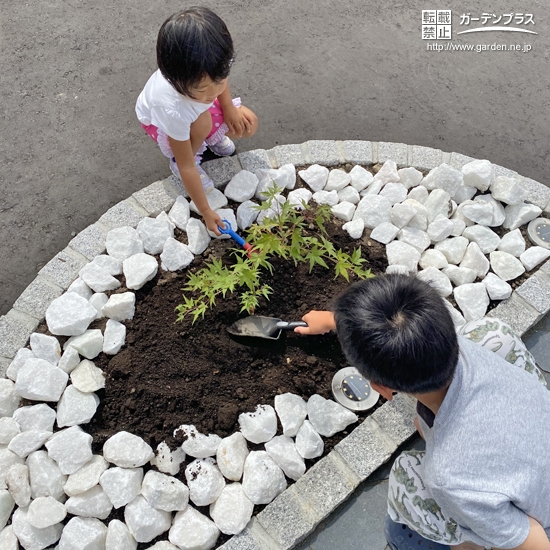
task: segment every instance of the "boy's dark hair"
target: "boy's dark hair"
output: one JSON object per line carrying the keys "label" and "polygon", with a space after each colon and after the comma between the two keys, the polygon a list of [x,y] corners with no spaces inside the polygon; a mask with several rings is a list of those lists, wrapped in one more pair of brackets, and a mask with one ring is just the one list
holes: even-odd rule
{"label": "boy's dark hair", "polygon": [[430,285],[413,276],[394,274],[368,279],[354,284],[337,299],[334,310],[338,336],[347,359],[355,367],[369,380],[397,391],[408,393],[425,393],[443,389],[452,379],[458,359],[458,342],[453,321],[444,301]]}
{"label": "boy's dark hair", "polygon": [[190,89],[197,85],[205,76],[209,76],[214,82],[218,82],[228,77],[234,54],[232,38],[224,22],[214,13],[206,7],[191,7],[168,18],[162,25],[158,35],[157,44],[157,63],[162,74],[180,94],[192,97]]}

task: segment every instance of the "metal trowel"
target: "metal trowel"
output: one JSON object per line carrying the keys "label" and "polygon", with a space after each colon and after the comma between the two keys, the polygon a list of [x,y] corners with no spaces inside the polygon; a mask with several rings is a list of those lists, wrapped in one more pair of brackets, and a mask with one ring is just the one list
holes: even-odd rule
{"label": "metal trowel", "polygon": [[261,316],[250,316],[237,321],[227,328],[228,332],[233,335],[243,337],[255,337],[273,340],[278,340],[282,330],[293,330],[297,327],[308,327],[307,323],[300,321],[289,322],[276,318]]}

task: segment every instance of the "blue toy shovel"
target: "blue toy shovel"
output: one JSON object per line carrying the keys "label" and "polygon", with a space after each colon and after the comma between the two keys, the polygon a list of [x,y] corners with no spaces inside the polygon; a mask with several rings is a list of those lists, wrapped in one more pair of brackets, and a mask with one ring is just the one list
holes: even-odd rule
{"label": "blue toy shovel", "polygon": [[249,258],[253,250],[252,246],[248,243],[239,235],[234,231],[232,230],[230,222],[225,219],[222,219],[225,225],[224,229],[218,225],[218,229],[222,234],[226,234],[230,236],[235,242],[246,250]]}

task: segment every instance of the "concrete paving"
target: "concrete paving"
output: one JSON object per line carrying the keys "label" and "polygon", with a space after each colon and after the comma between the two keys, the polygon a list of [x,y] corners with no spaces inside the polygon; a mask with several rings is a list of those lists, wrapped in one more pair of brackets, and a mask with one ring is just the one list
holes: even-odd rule
{"label": "concrete paving", "polygon": [[[453,44],[531,44],[532,52],[482,51],[427,51],[427,42],[421,39],[421,10],[432,7],[419,0],[380,2],[373,0],[351,0],[339,5],[329,0],[306,0],[302,2],[247,0],[228,2],[210,0],[205,3],[219,13],[232,31],[238,54],[231,78],[232,88],[260,116],[261,128],[253,139],[238,146],[241,151],[315,139],[362,139],[425,145],[490,160],[545,183],[550,149],[546,131],[549,126],[550,79],[548,69],[550,29],[543,0],[529,1],[538,35],[479,33],[452,39]],[[133,110],[136,97],[155,66],[154,48],[157,30],[164,19],[182,6],[166,0],[121,2],[101,0],[74,3],[60,0],[48,0],[37,7],[29,2],[7,2],[2,11],[1,53],[2,136],[0,148],[0,286],[0,315],[6,312],[44,264],[67,245],[71,237],[95,221],[112,205],[169,173],[166,161],[138,126]],[[460,3],[447,6],[453,10],[453,34],[458,30],[462,13],[480,14],[476,5]],[[494,0],[485,8],[496,14],[510,13],[509,2]]]}

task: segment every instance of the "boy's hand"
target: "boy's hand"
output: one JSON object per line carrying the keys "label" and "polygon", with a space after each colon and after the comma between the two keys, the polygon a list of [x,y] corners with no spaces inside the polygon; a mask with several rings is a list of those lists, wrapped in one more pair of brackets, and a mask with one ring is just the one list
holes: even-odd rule
{"label": "boy's hand", "polygon": [[320,311],[312,310],[301,318],[308,324],[308,327],[298,327],[293,330],[296,332],[305,335],[314,335],[323,334],[336,329],[336,326],[333,313],[329,311]]}
{"label": "boy's hand", "polygon": [[204,211],[203,215],[204,221],[208,229],[213,232],[219,237],[222,233],[219,231],[218,226],[222,227],[226,226],[220,216],[216,212],[210,209]]}

